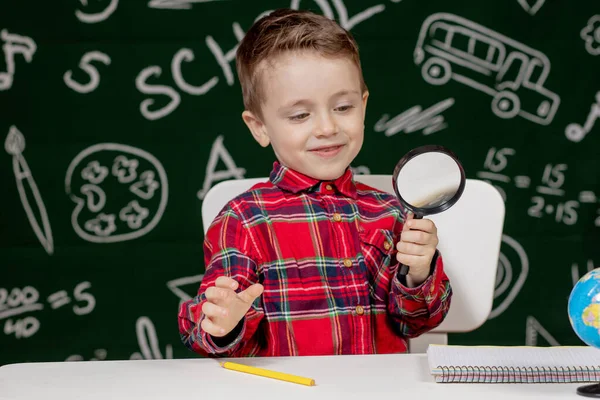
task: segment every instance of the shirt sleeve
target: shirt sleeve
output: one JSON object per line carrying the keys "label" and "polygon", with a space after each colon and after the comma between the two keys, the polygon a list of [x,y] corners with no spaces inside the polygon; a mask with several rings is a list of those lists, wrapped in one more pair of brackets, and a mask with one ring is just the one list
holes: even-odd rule
{"label": "shirt sleeve", "polygon": [[257,254],[252,248],[252,243],[248,233],[241,219],[230,207],[221,212],[207,231],[204,242],[204,255],[206,270],[197,295],[193,299],[185,301],[180,305],[178,316],[179,331],[183,343],[191,350],[204,356],[223,357],[249,356],[258,353],[259,343],[255,335],[264,316],[264,310],[262,304],[262,295],[257,298],[245,316],[227,338],[231,340],[225,341],[221,338],[213,338],[202,329],[200,325],[205,316],[202,312],[202,307],[206,300],[205,293],[208,288],[215,285],[216,279],[221,276],[228,276],[240,283],[237,292],[243,291],[251,285],[259,282],[259,274],[257,270]]}
{"label": "shirt sleeve", "polygon": [[[441,253],[437,249],[431,264],[430,274],[426,280],[416,287],[408,287],[404,277],[400,278],[398,271],[399,262],[393,257],[397,267],[392,269],[394,273],[388,299],[388,314],[397,325],[401,334],[407,338],[414,338],[433,329],[441,324],[448,312],[451,303],[452,291],[449,280],[445,272]],[[403,224],[402,222],[397,229],[401,231]]]}

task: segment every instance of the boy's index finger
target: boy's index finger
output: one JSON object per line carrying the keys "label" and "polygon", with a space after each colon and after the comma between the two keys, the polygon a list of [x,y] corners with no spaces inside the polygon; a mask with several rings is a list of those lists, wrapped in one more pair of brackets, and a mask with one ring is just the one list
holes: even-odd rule
{"label": "boy's index finger", "polygon": [[231,278],[224,276],[220,276],[222,277],[217,278],[215,282],[215,286],[222,288],[235,290],[238,286],[238,282]]}
{"label": "boy's index finger", "polygon": [[435,225],[431,220],[427,219],[411,219],[413,220],[407,222],[408,227],[413,230],[418,230],[430,233],[435,233],[436,229]]}
{"label": "boy's index finger", "polygon": [[408,211],[405,218],[404,225],[402,231],[406,231],[410,229],[411,228],[411,224],[410,221],[414,220],[414,216],[412,212]]}

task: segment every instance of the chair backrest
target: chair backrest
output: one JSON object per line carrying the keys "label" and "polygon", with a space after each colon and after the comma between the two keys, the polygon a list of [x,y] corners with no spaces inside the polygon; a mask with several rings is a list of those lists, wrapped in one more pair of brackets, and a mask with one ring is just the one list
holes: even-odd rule
{"label": "chair backrest", "polygon": [[[430,332],[440,333],[457,332],[467,332],[476,329],[486,321],[492,308],[494,289],[504,221],[505,207],[502,197],[492,185],[478,179],[467,179],[463,195],[455,205],[442,213],[425,217],[433,220],[438,229],[439,249],[443,258],[446,272],[450,279],[453,295],[449,312],[442,324]],[[229,200],[251,187],[258,182],[265,182],[268,178],[252,178],[248,179],[222,181],[212,187],[206,195],[202,207],[202,219],[205,233],[216,216]],[[380,190],[393,193],[391,175],[355,175],[356,180]]]}

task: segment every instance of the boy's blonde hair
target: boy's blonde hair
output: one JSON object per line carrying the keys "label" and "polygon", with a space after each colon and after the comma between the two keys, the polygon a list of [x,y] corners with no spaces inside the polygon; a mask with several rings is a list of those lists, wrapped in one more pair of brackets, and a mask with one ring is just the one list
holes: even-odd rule
{"label": "boy's blonde hair", "polygon": [[325,57],[349,57],[358,68],[361,87],[363,94],[367,89],[363,76],[359,56],[358,46],[352,35],[334,21],[326,17],[305,10],[278,9],[256,21],[242,40],[237,50],[236,57],[236,67],[242,90],[243,100],[245,109],[261,116],[260,108],[264,100],[264,95],[261,83],[261,72],[256,69],[262,61],[271,59],[285,52],[312,50]]}

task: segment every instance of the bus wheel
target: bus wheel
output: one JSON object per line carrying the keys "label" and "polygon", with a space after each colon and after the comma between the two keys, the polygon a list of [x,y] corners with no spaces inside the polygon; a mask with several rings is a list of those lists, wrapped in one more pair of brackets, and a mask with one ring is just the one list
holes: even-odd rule
{"label": "bus wheel", "polygon": [[451,67],[448,61],[437,57],[433,57],[428,59],[422,66],[422,75],[425,81],[433,85],[441,85],[445,84],[450,80],[451,76]]}
{"label": "bus wheel", "polygon": [[505,119],[509,119],[515,117],[519,113],[520,109],[520,101],[518,97],[515,93],[508,91],[503,91],[496,93],[492,101],[492,111],[499,117]]}

